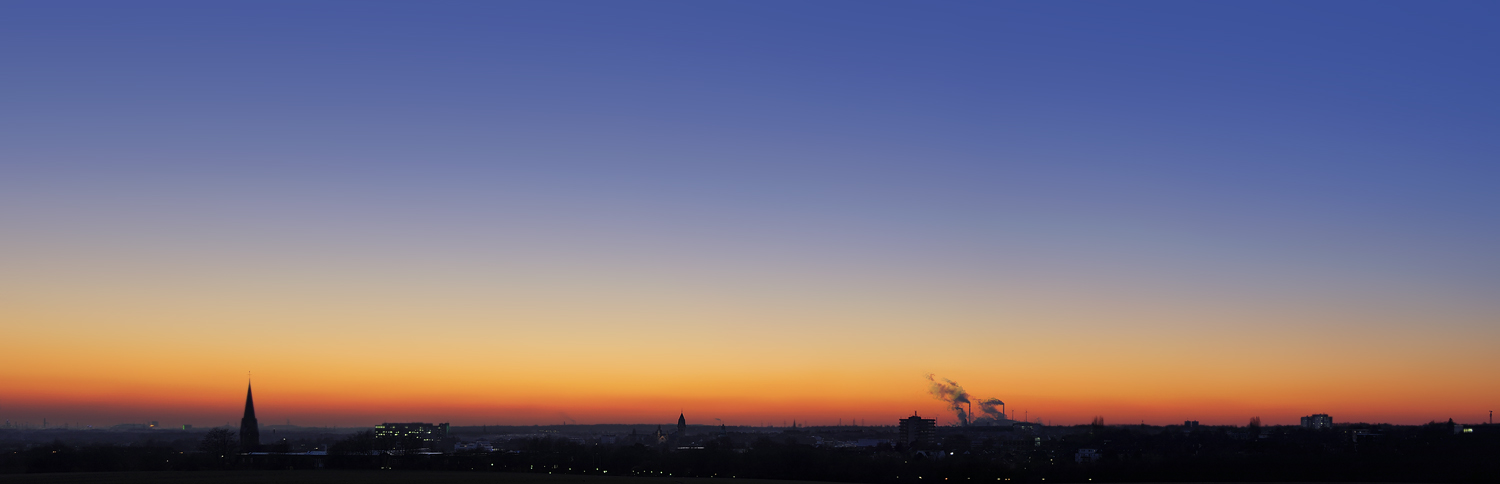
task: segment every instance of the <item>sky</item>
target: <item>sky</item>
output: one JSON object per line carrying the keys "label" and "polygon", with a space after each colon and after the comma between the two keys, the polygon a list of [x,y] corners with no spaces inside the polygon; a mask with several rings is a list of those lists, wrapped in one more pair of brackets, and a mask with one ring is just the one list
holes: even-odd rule
{"label": "sky", "polygon": [[0,5],[0,419],[19,424],[237,424],[250,374],[261,424],[367,426],[386,421],[439,421],[457,424],[674,423],[782,424],[786,422],[890,424],[915,412],[950,425],[956,418],[928,392],[928,373],[956,381],[977,397],[1003,399],[1018,417],[1060,424],[1116,423],[1295,424],[1299,416],[1329,412],[1337,422],[1479,422],[1497,405],[1500,325],[1500,62],[1500,6],[1492,2],[382,2],[157,2],[14,1]]}

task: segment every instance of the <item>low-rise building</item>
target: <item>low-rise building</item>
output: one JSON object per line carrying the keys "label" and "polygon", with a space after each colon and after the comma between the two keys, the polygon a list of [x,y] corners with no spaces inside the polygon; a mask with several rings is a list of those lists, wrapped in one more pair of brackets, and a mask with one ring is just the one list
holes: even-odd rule
{"label": "low-rise building", "polygon": [[454,450],[457,451],[475,451],[492,452],[494,451],[493,444],[486,439],[481,438],[473,442],[460,442],[456,444]]}
{"label": "low-rise building", "polygon": [[1328,414],[1314,414],[1316,415],[1306,416],[1301,418],[1301,426],[1305,428],[1318,429],[1328,429],[1333,427],[1333,422],[1331,418]]}
{"label": "low-rise building", "polygon": [[385,423],[375,426],[374,432],[376,438],[384,447],[408,451],[436,449],[441,441],[448,437],[449,423],[432,424],[412,422],[414,423]]}

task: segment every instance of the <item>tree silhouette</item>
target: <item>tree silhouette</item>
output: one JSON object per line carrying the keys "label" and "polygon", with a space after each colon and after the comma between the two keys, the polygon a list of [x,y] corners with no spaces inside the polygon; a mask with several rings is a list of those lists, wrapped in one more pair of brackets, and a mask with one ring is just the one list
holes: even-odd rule
{"label": "tree silhouette", "polygon": [[227,429],[217,428],[208,431],[198,445],[198,449],[222,466],[226,466],[233,460],[237,450],[238,443],[235,437],[235,433]]}
{"label": "tree silhouette", "polygon": [[353,455],[369,455],[377,449],[377,439],[373,431],[363,431],[354,434],[331,445],[329,449],[330,453],[336,454]]}

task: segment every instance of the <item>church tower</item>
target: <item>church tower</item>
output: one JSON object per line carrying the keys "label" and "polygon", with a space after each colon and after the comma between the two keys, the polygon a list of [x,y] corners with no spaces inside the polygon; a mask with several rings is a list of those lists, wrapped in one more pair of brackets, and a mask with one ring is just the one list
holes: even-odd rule
{"label": "church tower", "polygon": [[260,442],[259,438],[258,423],[254,411],[251,388],[247,383],[247,394],[245,406],[244,415],[241,421],[240,432],[240,450],[243,452],[250,452],[259,450]]}
{"label": "church tower", "polygon": [[685,419],[685,414],[680,414],[679,419],[677,423],[677,432],[679,436],[685,436],[687,425]]}

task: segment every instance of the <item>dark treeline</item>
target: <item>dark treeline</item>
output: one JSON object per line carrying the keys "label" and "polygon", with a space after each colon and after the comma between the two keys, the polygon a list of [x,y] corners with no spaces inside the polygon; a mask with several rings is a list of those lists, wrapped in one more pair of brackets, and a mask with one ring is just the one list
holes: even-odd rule
{"label": "dark treeline", "polygon": [[[1500,482],[1500,433],[1455,434],[1449,425],[1433,424],[1422,426],[1375,426],[1314,430],[1289,427],[1251,428],[1219,427],[1187,431],[1149,427],[1093,425],[1039,433],[946,431],[939,441],[913,450],[887,444],[861,448],[832,448],[813,446],[806,437],[792,434],[730,434],[700,441],[689,450],[642,444],[592,444],[564,438],[519,439],[503,443],[495,452],[391,453],[369,433],[359,433],[331,443],[327,455],[242,455],[234,453],[232,433],[211,433],[198,442],[149,442],[132,445],[39,445],[7,450],[0,459],[0,472],[249,469],[370,469],[447,470],[812,480],[885,484],[967,480],[1031,482],[1146,481],[1253,481]],[[1080,449],[1092,449],[1100,458],[1076,462]]]}

